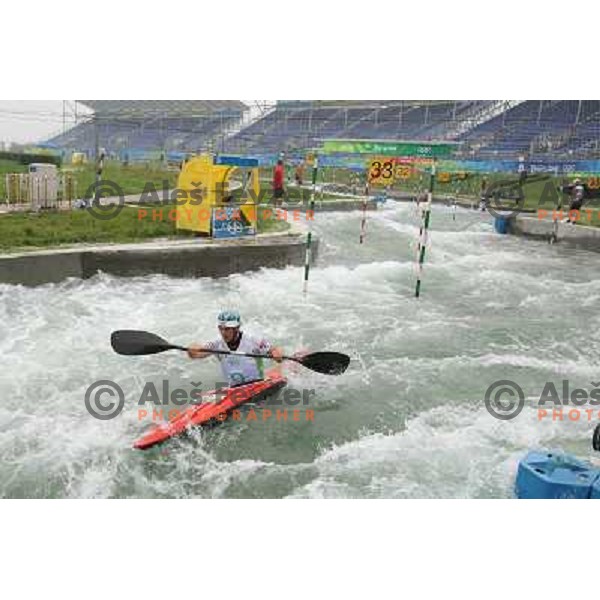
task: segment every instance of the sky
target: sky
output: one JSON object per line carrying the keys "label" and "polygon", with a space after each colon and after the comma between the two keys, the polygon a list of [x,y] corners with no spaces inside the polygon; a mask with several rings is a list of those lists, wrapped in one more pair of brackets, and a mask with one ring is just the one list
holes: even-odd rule
{"label": "sky", "polygon": [[[43,141],[63,131],[63,100],[20,100],[4,101],[0,100],[0,142],[6,142],[22,144]],[[67,121],[67,129],[75,125],[75,121],[73,109],[76,101],[68,100]],[[89,112],[85,107],[78,105],[79,115]],[[257,101],[251,100],[241,101],[251,103]]]}
{"label": "sky", "polygon": [[[42,141],[63,131],[63,100],[12,100],[10,101],[0,101],[0,142],[27,143]],[[69,127],[74,124],[74,116],[71,109],[67,114]],[[74,107],[74,101],[67,101],[70,107]]]}

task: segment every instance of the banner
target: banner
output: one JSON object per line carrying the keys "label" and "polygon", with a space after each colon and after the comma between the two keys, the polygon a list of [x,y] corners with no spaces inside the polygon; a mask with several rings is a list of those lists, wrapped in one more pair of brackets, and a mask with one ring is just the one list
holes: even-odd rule
{"label": "banner", "polygon": [[318,163],[320,168],[325,167],[334,167],[345,168],[355,170],[360,170],[365,171],[368,166],[368,162],[367,157],[362,157],[354,155],[330,155],[332,156],[318,154]]}
{"label": "banner", "polygon": [[[474,159],[466,160],[443,159],[437,162],[437,171],[483,173],[508,173],[517,174],[526,169],[530,174],[542,173],[555,174],[568,176],[585,175],[591,176],[600,174],[600,160],[543,160],[539,159],[527,161],[511,160]],[[329,154],[315,153],[319,161],[319,167],[335,167],[365,172],[370,167],[371,162],[368,156],[354,153],[335,153]],[[380,159],[392,158],[395,163],[396,179],[405,179],[408,175],[407,169],[414,170],[427,170],[431,164],[432,157],[421,156],[415,157],[382,153],[373,153]],[[278,155],[263,155],[258,157],[261,166],[274,165]]]}
{"label": "banner", "polygon": [[324,140],[322,153],[337,153],[366,154],[399,157],[419,157],[434,158],[449,157],[457,147],[457,143],[413,142],[390,141],[356,140]]}
{"label": "banner", "polygon": [[563,161],[559,160],[537,160],[526,161],[511,160],[455,160],[441,161],[438,169],[453,172],[462,171],[469,172],[492,173],[496,172],[517,174],[526,171],[530,174],[538,174],[542,173],[573,176],[578,175],[589,175],[600,174],[600,161],[588,160]]}
{"label": "banner", "polygon": [[214,165],[233,166],[243,168],[257,168],[259,165],[259,159],[255,157],[247,157],[235,155],[216,155],[214,161]]}

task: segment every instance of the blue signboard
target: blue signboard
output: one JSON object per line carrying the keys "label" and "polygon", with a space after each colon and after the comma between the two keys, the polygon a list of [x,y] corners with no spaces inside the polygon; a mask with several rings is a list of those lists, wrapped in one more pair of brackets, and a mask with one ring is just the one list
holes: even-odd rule
{"label": "blue signboard", "polygon": [[252,236],[256,234],[256,230],[254,226],[246,217],[239,207],[215,207],[212,211],[212,237],[217,239],[242,237],[247,236]]}
{"label": "blue signboard", "polygon": [[246,157],[227,155],[219,155],[215,157],[214,164],[216,165],[233,166],[238,167],[255,168],[259,166],[259,162],[258,158],[250,157]]}

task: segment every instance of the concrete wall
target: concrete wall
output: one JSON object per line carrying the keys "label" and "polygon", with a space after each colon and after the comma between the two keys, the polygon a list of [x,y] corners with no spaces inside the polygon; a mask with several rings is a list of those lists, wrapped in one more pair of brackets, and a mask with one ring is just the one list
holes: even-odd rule
{"label": "concrete wall", "polygon": [[[305,248],[305,235],[280,235],[249,240],[210,242],[201,241],[193,242],[160,242],[54,250],[0,256],[0,283],[31,285],[59,282],[69,277],[90,278],[100,271],[120,276],[134,276],[161,273],[176,277],[219,277],[246,271],[257,270],[262,267],[281,268],[291,265],[300,266],[304,264]],[[315,261],[318,251],[318,239],[313,235],[312,248],[312,261]]]}
{"label": "concrete wall", "polygon": [[[575,225],[562,222],[559,222],[557,228],[557,238],[556,242],[583,249],[595,251],[600,251],[600,228],[581,225]],[[554,230],[554,225],[551,219],[540,219],[536,216],[531,217],[525,216],[519,216],[510,220],[509,225],[509,233],[528,237],[538,239],[550,240]]]}
{"label": "concrete wall", "polygon": [[[435,203],[450,204],[456,201],[457,205],[469,208],[473,206],[478,208],[479,200],[474,198],[473,199],[449,194],[439,194],[434,192],[432,198],[432,202]],[[391,199],[401,201],[408,201],[413,202],[416,195],[414,192],[392,190],[387,196]],[[422,190],[420,195],[423,197],[427,190]]]}
{"label": "concrete wall", "polygon": [[[325,201],[321,203],[317,201],[315,203],[315,214],[322,212],[349,211],[358,210],[363,210],[363,201],[359,199],[356,200],[352,199],[347,200],[331,201]],[[373,200],[369,200],[367,203],[367,210],[371,211],[378,209],[378,203]],[[305,208],[309,208],[308,204]]]}
{"label": "concrete wall", "polygon": [[[59,282],[70,277],[90,278],[100,271],[120,276],[135,276],[161,273],[176,277],[219,277],[246,271],[257,270],[262,267],[283,268],[289,265],[300,266],[304,264],[306,236],[297,230],[291,234],[258,235],[255,239],[223,240],[218,242],[202,239],[191,241],[150,242],[138,244],[106,245],[37,251],[0,256],[0,283],[34,285]],[[363,201],[359,199],[349,199],[336,202],[316,202],[315,213],[321,212],[363,210]],[[287,206],[289,220],[293,210],[305,211],[310,207],[308,203]],[[313,235],[311,260],[314,264],[318,253],[319,239]],[[377,203],[372,200],[367,203],[367,210],[377,210]],[[306,226],[294,224],[301,231],[306,230]]]}
{"label": "concrete wall", "polygon": [[12,256],[0,256],[0,283],[34,285],[59,282],[69,277],[82,277],[82,252],[60,253],[36,253]]}

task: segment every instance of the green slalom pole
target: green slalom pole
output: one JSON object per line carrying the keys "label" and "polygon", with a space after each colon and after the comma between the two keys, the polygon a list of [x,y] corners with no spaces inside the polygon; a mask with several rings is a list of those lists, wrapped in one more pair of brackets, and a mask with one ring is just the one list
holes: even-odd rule
{"label": "green slalom pole", "polygon": [[315,154],[312,173],[312,183],[310,205],[310,217],[308,220],[308,231],[305,252],[305,259],[304,278],[303,291],[305,295],[307,292],[311,258],[312,230],[310,222],[314,217],[315,205],[316,187],[318,172],[318,159]]}
{"label": "green slalom pole", "polygon": [[326,170],[322,169],[321,173],[321,177],[320,198],[320,208],[322,208],[324,199],[325,176],[325,171]]}
{"label": "green slalom pole", "polygon": [[423,213],[423,218],[419,234],[418,251],[417,278],[415,293],[416,298],[420,298],[421,281],[428,237],[428,231],[430,222],[431,206],[433,195],[435,176],[435,162],[433,162],[431,168],[430,180],[429,185],[429,190],[427,196],[427,201]]}

